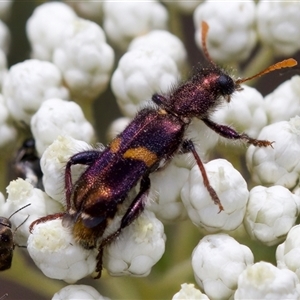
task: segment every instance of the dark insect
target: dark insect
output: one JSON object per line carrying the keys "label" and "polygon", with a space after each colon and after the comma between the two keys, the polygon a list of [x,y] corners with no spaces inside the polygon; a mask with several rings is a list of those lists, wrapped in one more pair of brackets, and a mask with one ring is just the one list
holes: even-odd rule
{"label": "dark insect", "polygon": [[16,211],[8,218],[2,217],[0,217],[0,271],[8,270],[11,266],[13,255],[13,251],[16,245],[20,247],[24,247],[16,244],[15,245],[14,238],[14,234],[20,226],[21,226],[25,223],[29,216],[13,231],[12,230],[12,226],[10,221],[11,217],[21,210],[29,206],[31,204],[27,204]]}
{"label": "dark insect", "polygon": [[28,180],[33,186],[38,188],[43,189],[42,178],[43,175],[40,166],[40,160],[36,152],[35,147],[35,143],[34,139],[30,138],[26,139],[20,149],[18,149],[16,156],[13,163],[13,167],[14,175],[21,178]]}
{"label": "dark insect", "polygon": [[[62,218],[64,224],[72,224],[72,231],[75,238],[84,248],[89,249],[96,248],[99,241],[96,270],[98,274],[97,278],[101,277],[103,249],[120,235],[121,231],[135,220],[143,211],[151,185],[149,175],[157,170],[177,153],[192,153],[201,172],[204,183],[212,199],[222,212],[223,207],[215,191],[210,184],[203,164],[191,140],[184,139],[184,134],[191,121],[195,117],[200,119],[210,128],[223,137],[235,140],[240,140],[259,147],[271,146],[272,142],[265,140],[258,140],[250,137],[244,133],[240,134],[230,127],[217,124],[210,119],[210,114],[218,108],[224,101],[229,102],[232,94],[236,91],[241,90],[241,83],[269,72],[273,70],[293,66],[297,64],[296,60],[290,59],[274,65],[252,77],[234,81],[231,77],[212,62],[206,50],[206,37],[209,26],[203,22],[203,47],[211,65],[207,68],[203,68],[187,81],[181,84],[167,95],[154,94],[151,99],[156,105],[142,109],[124,131],[120,134],[101,152],[97,150],[84,151],[72,156],[66,165],[65,176],[66,210],[65,212],[47,216],[37,220],[31,224],[30,230],[38,223],[57,218]],[[131,202],[122,218],[118,229],[110,235],[105,235],[105,231],[117,212],[120,205],[123,204],[129,192],[140,180],[140,190]],[[71,167],[78,164],[86,165],[87,168],[76,182],[72,184]]]}

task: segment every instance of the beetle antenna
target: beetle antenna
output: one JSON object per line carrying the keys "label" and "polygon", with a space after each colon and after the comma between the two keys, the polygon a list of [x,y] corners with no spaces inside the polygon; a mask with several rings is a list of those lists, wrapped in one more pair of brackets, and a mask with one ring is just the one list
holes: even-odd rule
{"label": "beetle antenna", "polygon": [[273,71],[276,70],[280,69],[293,67],[297,65],[297,61],[295,59],[291,58],[290,58],[274,64],[270,66],[264,70],[250,77],[245,78],[236,80],[236,84],[238,85],[246,81],[256,78]]}
{"label": "beetle antenna", "polygon": [[209,26],[207,22],[203,21],[201,23],[201,36],[202,50],[204,54],[204,55],[209,62],[215,66],[217,65],[213,62],[213,61],[209,54],[207,47],[207,34],[209,30]]}
{"label": "beetle antenna", "polygon": [[8,219],[9,219],[18,212],[31,205],[31,203],[30,203],[28,204],[27,204],[24,206],[20,208],[13,213],[12,213]]}

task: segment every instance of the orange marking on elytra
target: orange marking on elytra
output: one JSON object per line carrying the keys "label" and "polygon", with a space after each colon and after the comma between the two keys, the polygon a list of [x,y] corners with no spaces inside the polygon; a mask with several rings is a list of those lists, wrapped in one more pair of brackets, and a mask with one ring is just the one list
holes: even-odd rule
{"label": "orange marking on elytra", "polygon": [[146,148],[144,147],[138,147],[136,148],[131,148],[126,151],[123,156],[124,158],[128,158],[132,159],[139,160],[143,161],[148,167],[152,166],[158,159],[157,155]]}

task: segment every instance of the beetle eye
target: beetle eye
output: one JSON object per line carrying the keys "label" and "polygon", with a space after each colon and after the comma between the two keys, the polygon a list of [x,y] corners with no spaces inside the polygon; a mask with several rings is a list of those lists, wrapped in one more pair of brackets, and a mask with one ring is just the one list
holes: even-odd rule
{"label": "beetle eye", "polygon": [[225,75],[220,75],[218,79],[218,84],[220,91],[221,94],[224,95],[230,95],[234,92],[235,88],[234,81],[229,76]]}

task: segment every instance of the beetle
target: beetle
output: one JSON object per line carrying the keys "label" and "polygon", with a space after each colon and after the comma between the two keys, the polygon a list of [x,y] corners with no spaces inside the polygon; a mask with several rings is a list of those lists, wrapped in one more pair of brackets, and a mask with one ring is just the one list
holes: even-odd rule
{"label": "beetle", "polygon": [[15,211],[9,218],[1,217],[0,218],[0,271],[8,270],[11,266],[13,255],[13,251],[16,245],[20,247],[25,247],[23,246],[17,245],[14,241],[14,234],[20,226],[21,226],[25,223],[29,216],[13,231],[12,229],[12,225],[10,221],[11,217],[17,213],[18,212],[32,204],[28,204],[24,206]]}
{"label": "beetle", "polygon": [[[71,226],[75,240],[85,248],[90,249],[98,247],[97,265],[96,270],[98,274],[97,278],[101,277],[103,249],[120,235],[121,231],[130,224],[143,212],[151,184],[149,175],[158,170],[169,161],[177,153],[192,153],[201,172],[204,184],[214,202],[222,212],[223,207],[215,191],[210,184],[203,164],[192,141],[184,138],[185,131],[194,117],[201,120],[210,128],[221,136],[229,139],[238,140],[260,147],[272,146],[272,142],[265,140],[258,140],[250,137],[244,133],[240,134],[230,127],[213,122],[210,118],[211,113],[217,109],[223,102],[230,102],[230,98],[235,91],[241,90],[241,83],[277,69],[294,66],[298,63],[292,59],[280,62],[249,78],[235,80],[213,63],[206,50],[206,37],[209,26],[203,21],[202,26],[203,48],[210,65],[201,69],[188,80],[180,84],[167,95],[156,94],[152,96],[153,105],[140,110],[131,122],[103,151],[95,150],[83,151],[72,156],[66,164],[65,173],[65,185],[66,207],[65,212],[47,216],[34,221],[30,227],[30,231],[38,223],[57,218],[62,218],[63,226]],[[105,231],[132,189],[140,182],[139,192],[131,201],[124,214],[117,230],[109,235]],[[72,176],[71,167],[78,164],[85,165],[86,169],[75,183],[72,182]]]}

